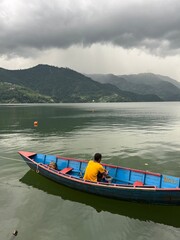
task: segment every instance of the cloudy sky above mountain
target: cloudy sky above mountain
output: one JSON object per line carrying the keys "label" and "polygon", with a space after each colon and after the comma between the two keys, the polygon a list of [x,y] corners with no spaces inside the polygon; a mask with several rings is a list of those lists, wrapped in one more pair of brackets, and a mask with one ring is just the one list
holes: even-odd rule
{"label": "cloudy sky above mountain", "polygon": [[28,68],[40,63],[48,64],[60,67],[68,67],[83,73],[102,73],[129,74],[145,72],[151,72],[168,76],[180,81],[180,0],[77,0],[33,0],[29,1],[19,0],[0,0],[0,67],[11,69]]}

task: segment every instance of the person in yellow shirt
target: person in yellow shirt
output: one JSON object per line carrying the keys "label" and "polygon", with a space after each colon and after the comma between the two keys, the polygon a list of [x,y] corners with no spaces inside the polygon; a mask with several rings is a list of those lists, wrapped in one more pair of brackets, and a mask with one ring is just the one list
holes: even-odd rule
{"label": "person in yellow shirt", "polygon": [[[108,173],[104,167],[100,164],[102,157],[103,156],[99,153],[96,153],[94,156],[94,160],[91,160],[89,161],[85,171],[84,178],[82,179],[94,182],[100,181],[103,177],[107,176]],[[99,178],[99,175],[101,176],[99,180]]]}

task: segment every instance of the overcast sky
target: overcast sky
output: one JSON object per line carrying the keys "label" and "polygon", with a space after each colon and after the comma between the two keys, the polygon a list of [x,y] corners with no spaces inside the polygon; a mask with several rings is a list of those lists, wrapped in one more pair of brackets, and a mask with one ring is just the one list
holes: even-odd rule
{"label": "overcast sky", "polygon": [[0,0],[0,67],[11,69],[19,69],[28,68],[40,64],[48,64],[60,67],[68,67],[73,69],[82,73],[98,73],[131,74],[145,72],[150,72],[168,76],[180,81],[180,0],[53,0],[49,1],[45,0]]}

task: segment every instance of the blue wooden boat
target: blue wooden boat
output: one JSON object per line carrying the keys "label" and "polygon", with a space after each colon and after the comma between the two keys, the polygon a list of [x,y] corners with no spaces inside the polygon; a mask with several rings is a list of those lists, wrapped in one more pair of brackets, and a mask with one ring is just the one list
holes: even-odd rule
{"label": "blue wooden boat", "polygon": [[[103,181],[95,183],[96,182],[85,181],[83,177],[88,161],[84,160],[70,158],[66,158],[61,156],[48,155],[37,153],[31,152],[19,151],[19,153],[30,168],[37,172],[36,173],[48,178],[56,182],[77,190],[110,198],[128,201],[156,204],[169,205],[180,205],[180,178],[173,176],[165,175],[158,173],[122,167],[109,164],[102,164],[107,171],[111,177],[111,182],[105,179]],[[51,166],[52,162],[56,163],[57,169],[53,169]]]}

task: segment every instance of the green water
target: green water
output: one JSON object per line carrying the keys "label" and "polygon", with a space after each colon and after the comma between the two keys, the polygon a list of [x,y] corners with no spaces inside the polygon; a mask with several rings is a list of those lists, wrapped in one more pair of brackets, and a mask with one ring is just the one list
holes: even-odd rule
{"label": "green water", "polygon": [[[168,240],[180,238],[180,207],[156,206],[118,201],[91,195],[73,190],[57,184],[38,175],[29,169],[17,153],[20,150],[59,155],[84,159],[90,159],[95,152],[101,152],[103,156],[103,161],[109,163],[173,175],[180,176],[180,102],[165,103],[132,103],[90,104],[64,104],[42,105],[0,105],[0,160],[1,164],[0,177],[0,239],[13,239],[12,232],[17,228],[18,234],[14,239],[30,240],[54,240],[58,239],[67,240],[75,240],[108,239],[113,240],[120,239],[124,240],[128,239],[159,239]],[[34,127],[34,121],[38,121],[38,127]]]}

